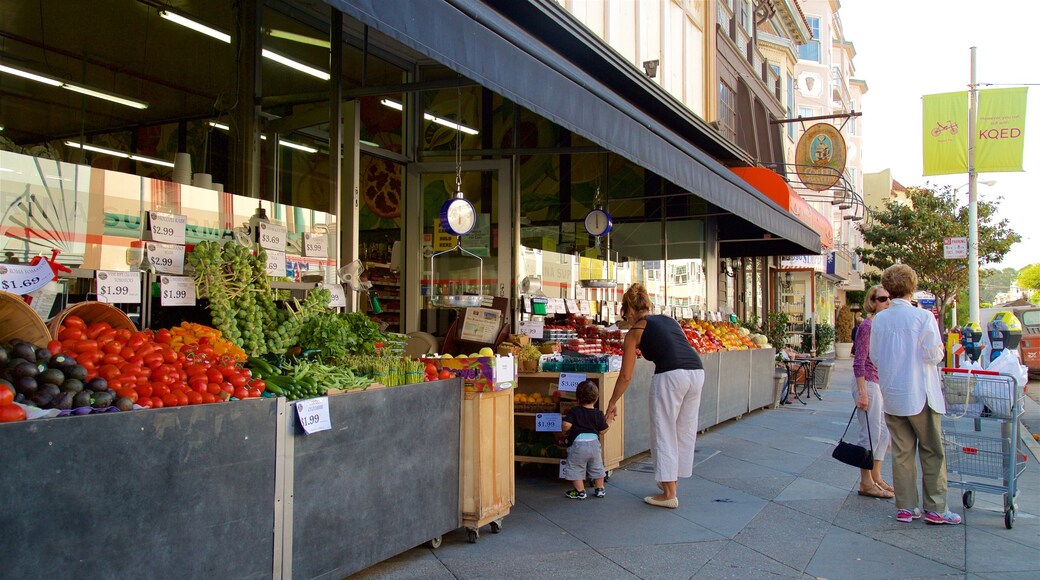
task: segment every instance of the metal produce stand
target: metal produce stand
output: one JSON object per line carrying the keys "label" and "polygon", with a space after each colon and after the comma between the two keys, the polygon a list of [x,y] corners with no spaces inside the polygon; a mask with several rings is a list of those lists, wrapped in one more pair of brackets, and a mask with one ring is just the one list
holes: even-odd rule
{"label": "metal produce stand", "polygon": [[1016,514],[1017,481],[1025,469],[1026,456],[1023,452],[1019,432],[1019,420],[1023,412],[1023,391],[1012,376],[989,371],[973,371],[943,368],[943,390],[947,405],[947,418],[943,424],[943,439],[948,474],[999,481],[1000,484],[950,478],[948,484],[965,490],[962,496],[964,508],[971,509],[976,491],[1003,495],[1005,528],[1012,529]]}

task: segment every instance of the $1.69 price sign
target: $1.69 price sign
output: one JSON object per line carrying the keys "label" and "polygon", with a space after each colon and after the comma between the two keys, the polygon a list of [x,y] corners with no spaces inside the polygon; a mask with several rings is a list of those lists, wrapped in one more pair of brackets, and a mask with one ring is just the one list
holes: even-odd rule
{"label": "$1.69 price sign", "polygon": [[265,270],[268,276],[278,277],[282,276],[286,276],[286,255],[284,251],[267,250],[266,255]]}
{"label": "$1.69 price sign", "polygon": [[153,211],[148,212],[150,239],[158,242],[185,245],[185,236],[186,216]]}
{"label": "$1.69 price sign", "polygon": [[328,396],[302,400],[296,403],[299,420],[302,427],[307,434],[312,434],[320,431],[331,430],[331,422],[328,403]]}
{"label": "$1.69 price sign", "polygon": [[147,244],[149,263],[159,272],[173,274],[182,274],[184,262],[184,246],[151,242]]}
{"label": "$1.69 price sign", "polygon": [[160,280],[161,300],[162,307],[171,306],[196,306],[196,291],[193,281],[190,277],[172,276],[162,276]]}
{"label": "$1.69 price sign", "polygon": [[98,270],[96,276],[97,293],[99,302],[112,303],[141,303],[141,275],[140,271],[127,272]]}
{"label": "$1.69 price sign", "polygon": [[274,250],[284,252],[286,245],[286,230],[285,226],[269,223],[261,222],[257,225],[259,230],[258,235],[259,245],[268,250]]}
{"label": "$1.69 price sign", "polygon": [[47,261],[42,259],[36,266],[4,264],[0,264],[0,290],[20,295],[28,294],[43,287],[52,280],[54,275]]}

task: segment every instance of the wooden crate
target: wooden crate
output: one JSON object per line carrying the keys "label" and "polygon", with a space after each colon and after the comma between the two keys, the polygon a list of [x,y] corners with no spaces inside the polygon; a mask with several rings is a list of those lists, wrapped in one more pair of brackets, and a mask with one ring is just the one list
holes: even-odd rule
{"label": "wooden crate", "polygon": [[513,449],[513,390],[485,392],[464,392],[463,399],[461,460],[462,474],[460,483],[462,520],[465,527],[475,529],[507,516],[515,500]]}

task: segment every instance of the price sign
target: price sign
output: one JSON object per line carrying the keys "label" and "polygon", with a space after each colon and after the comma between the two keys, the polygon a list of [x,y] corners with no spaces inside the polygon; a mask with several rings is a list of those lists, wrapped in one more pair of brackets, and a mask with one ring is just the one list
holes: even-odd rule
{"label": "price sign", "polygon": [[560,298],[551,299],[551,303],[552,311],[558,314],[567,314],[566,305],[564,299]]}
{"label": "price sign", "polygon": [[576,300],[571,299],[567,299],[565,302],[567,313],[575,314],[579,314],[579,309]]}
{"label": "price sign", "polygon": [[578,303],[579,308],[579,312],[583,315],[590,315],[591,313],[590,301],[586,300],[579,300]]}
{"label": "price sign", "polygon": [[328,257],[328,234],[304,233],[303,237],[304,245],[304,256],[326,258]]}
{"label": "price sign", "polygon": [[331,297],[329,305],[330,308],[343,307],[347,307],[344,287],[340,284],[320,284],[319,287],[329,290],[331,294]]}
{"label": "price sign", "polygon": [[494,358],[495,364],[495,375],[494,379],[496,384],[508,383],[514,381],[516,366],[516,359],[510,356],[500,356]]}
{"label": "price sign", "polygon": [[96,276],[98,301],[112,304],[121,303],[141,303],[141,273],[137,271],[127,272],[98,270]]}
{"label": "price sign", "polygon": [[308,434],[312,434],[320,431],[331,430],[331,422],[328,404],[328,396],[302,400],[297,403],[297,411],[300,423],[304,430]]}
{"label": "price sign", "polygon": [[559,479],[566,479],[567,459],[561,459],[559,465]]}
{"label": "price sign", "polygon": [[0,264],[0,290],[20,295],[28,294],[44,287],[55,277],[47,261],[42,259],[34,266],[10,264]]}
{"label": "price sign", "polygon": [[149,225],[150,239],[159,242],[182,245],[185,244],[185,229],[187,218],[185,215],[178,215],[154,211],[149,211]]}
{"label": "price sign", "polygon": [[535,423],[536,431],[541,432],[560,432],[562,429],[562,417],[560,413],[538,413],[535,417]]}
{"label": "price sign", "polygon": [[561,373],[559,379],[558,390],[563,391],[575,392],[578,385],[586,380],[586,373]]}
{"label": "price sign", "polygon": [[182,274],[184,263],[184,246],[151,242],[147,244],[148,258],[150,264],[159,272],[173,274]]}
{"label": "price sign", "polygon": [[544,335],[544,320],[539,320],[537,321],[531,320],[521,321],[520,320],[518,329],[520,334],[523,334],[535,339],[542,339]]}
{"label": "price sign", "polygon": [[286,255],[284,251],[267,250],[266,255],[265,270],[268,276],[286,276]]}
{"label": "price sign", "polygon": [[196,306],[196,291],[193,281],[190,277],[172,276],[162,276],[160,279],[161,301],[161,306]]}
{"label": "price sign", "polygon": [[259,224],[259,242],[260,246],[266,249],[279,251],[284,253],[286,242],[286,227],[281,225],[261,222]]}

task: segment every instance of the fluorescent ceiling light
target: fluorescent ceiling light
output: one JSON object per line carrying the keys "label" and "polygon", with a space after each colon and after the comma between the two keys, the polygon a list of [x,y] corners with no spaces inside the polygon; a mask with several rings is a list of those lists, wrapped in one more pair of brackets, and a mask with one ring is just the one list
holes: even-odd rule
{"label": "fluorescent ceiling light", "polygon": [[225,131],[230,131],[230,127],[228,125],[213,121],[209,121],[209,125],[212,127],[224,130]]}
{"label": "fluorescent ceiling light", "polygon": [[321,38],[317,38],[305,35],[277,29],[266,29],[263,31],[271,37],[284,39],[304,44],[326,48],[332,47],[329,41]]}
{"label": "fluorescent ceiling light", "polygon": [[[315,153],[319,151],[316,148],[302,144],[290,141],[279,139],[279,145],[311,153]],[[209,121],[208,124],[213,127],[226,131],[230,130],[228,125],[213,121]],[[260,135],[261,140],[267,140],[267,136],[263,134]]]}
{"label": "fluorescent ceiling light", "polygon": [[[424,113],[424,119],[471,135],[478,135],[479,131],[443,118],[432,115],[428,113]],[[389,99],[382,99],[380,103],[390,108],[403,111],[403,104]]]}
{"label": "fluorescent ceiling light", "polygon": [[83,144],[72,141],[64,141],[66,146],[98,153],[154,164],[174,168],[174,163],[141,155],[133,154],[88,144]]}
{"label": "fluorescent ceiling light", "polygon": [[[231,36],[227,33],[176,13],[161,9],[160,16],[168,20],[216,39],[225,43],[231,44]],[[262,56],[268,59],[326,81],[332,77],[329,73],[297,61],[267,49],[262,49]]]}
{"label": "fluorescent ceiling light", "polygon": [[[359,140],[360,143],[371,147],[380,148],[380,146],[376,143],[370,141],[364,140]],[[1,128],[0,128],[1,131],[3,129]]]}
{"label": "fluorescent ceiling light", "polygon": [[64,82],[61,86],[66,89],[83,94],[125,105],[133,108],[142,109],[147,109],[149,105],[145,102],[120,96],[110,93],[99,91],[85,87]]}
{"label": "fluorescent ceiling light", "polygon": [[221,41],[230,44],[231,40],[230,34],[221,31],[180,15],[176,13],[164,10],[160,10],[159,15],[163,18]]}
{"label": "fluorescent ceiling light", "polygon": [[49,86],[62,88],[82,94],[139,109],[148,109],[148,103],[126,97],[53,78],[28,71],[0,64],[0,72],[11,74],[42,83]]}
{"label": "fluorescent ceiling light", "polygon": [[45,84],[56,87],[62,86],[62,82],[42,75],[0,64],[0,72],[11,74],[39,82]]}

